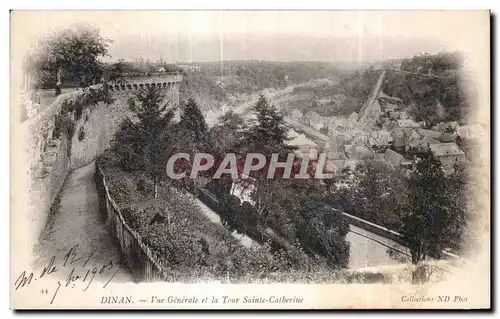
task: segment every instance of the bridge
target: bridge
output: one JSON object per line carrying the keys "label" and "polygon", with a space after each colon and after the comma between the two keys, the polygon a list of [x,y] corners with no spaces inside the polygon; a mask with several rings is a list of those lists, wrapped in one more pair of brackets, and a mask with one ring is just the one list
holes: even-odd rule
{"label": "bridge", "polygon": [[135,75],[125,76],[125,80],[121,83],[109,83],[107,88],[111,91],[126,91],[137,90],[151,87],[155,88],[167,89],[171,89],[179,85],[182,80],[182,75],[174,73],[153,73],[155,74],[143,75]]}

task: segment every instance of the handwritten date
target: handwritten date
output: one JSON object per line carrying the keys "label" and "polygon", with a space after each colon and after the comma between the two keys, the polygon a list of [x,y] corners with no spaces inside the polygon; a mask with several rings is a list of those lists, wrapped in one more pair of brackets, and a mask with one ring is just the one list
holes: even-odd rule
{"label": "handwritten date", "polygon": [[51,300],[50,304],[52,304],[60,289],[63,288],[75,288],[78,284],[83,285],[82,291],[86,291],[90,286],[96,277],[110,273],[111,269],[115,269],[102,288],[105,288],[117,273],[119,269],[119,265],[115,265],[112,260],[101,264],[92,263],[93,267],[86,267],[91,264],[91,260],[94,254],[94,250],[87,255],[80,255],[78,252],[79,245],[77,244],[70,249],[63,257],[59,265],[56,260],[57,256],[53,254],[48,263],[37,276],[32,272],[22,271],[14,283],[15,290],[28,286],[35,280],[50,276],[51,274],[56,273],[63,269],[70,269],[69,273],[65,280],[57,282],[57,286]]}

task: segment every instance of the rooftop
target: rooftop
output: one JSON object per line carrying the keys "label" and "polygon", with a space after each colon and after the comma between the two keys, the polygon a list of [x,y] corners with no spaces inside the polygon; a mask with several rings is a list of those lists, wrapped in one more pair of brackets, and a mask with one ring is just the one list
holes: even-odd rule
{"label": "rooftop", "polygon": [[458,146],[456,143],[452,142],[450,143],[442,143],[430,144],[429,146],[430,148],[437,157],[443,156],[456,155],[463,155],[464,153]]}
{"label": "rooftop", "polygon": [[410,119],[404,119],[400,120],[397,120],[398,126],[401,127],[412,127],[416,128],[420,126],[419,124],[414,121]]}
{"label": "rooftop", "polygon": [[387,149],[385,155],[386,158],[393,166],[398,167],[404,159],[404,157],[400,154],[390,149]]}
{"label": "rooftop", "polygon": [[293,138],[292,139],[289,143],[290,145],[301,146],[317,146],[317,144],[311,140],[307,138],[304,134],[299,134],[292,130],[289,133],[289,137]]}
{"label": "rooftop", "polygon": [[441,137],[441,132],[437,131],[430,130],[421,128],[418,128],[417,131],[419,134],[425,137],[427,137],[435,139],[439,139],[440,135]]}

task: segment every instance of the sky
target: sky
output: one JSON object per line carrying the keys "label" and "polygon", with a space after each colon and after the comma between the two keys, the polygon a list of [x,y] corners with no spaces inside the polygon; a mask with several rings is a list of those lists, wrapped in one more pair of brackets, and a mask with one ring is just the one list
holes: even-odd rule
{"label": "sky", "polygon": [[[130,60],[141,58],[155,61],[161,59],[167,62],[189,62],[231,60],[330,61],[367,61],[410,56],[419,53],[435,53],[446,50],[470,50],[470,41],[478,30],[476,21],[483,21],[486,11],[334,11],[17,11],[11,15],[11,32],[16,38],[16,43],[29,47],[41,36],[52,30],[57,30],[75,23],[88,23],[99,28],[103,36],[114,40],[108,49],[113,60],[123,59]],[[36,23],[36,27],[27,27],[31,23]]]}

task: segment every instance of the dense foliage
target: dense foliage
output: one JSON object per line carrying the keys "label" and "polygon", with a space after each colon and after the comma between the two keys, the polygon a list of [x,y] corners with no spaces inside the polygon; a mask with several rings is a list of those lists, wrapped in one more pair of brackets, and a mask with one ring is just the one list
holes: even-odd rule
{"label": "dense foliage", "polygon": [[187,74],[183,74],[183,80],[179,88],[179,98],[182,104],[191,98],[201,102],[203,109],[219,108],[223,104],[228,102],[228,92],[221,85],[217,83],[215,79],[202,73],[189,73]]}
{"label": "dense foliage", "polygon": [[[425,121],[430,126],[434,125],[441,121],[457,121],[462,123],[466,121],[471,111],[471,107],[474,100],[473,92],[466,92],[462,83],[463,79],[454,74],[443,76],[425,76],[413,73],[403,73],[393,70],[389,70],[383,84],[382,89],[385,93],[402,99],[404,104],[410,106],[410,113],[414,116],[417,121]],[[430,65],[434,68],[445,68],[449,70],[457,71],[461,64],[461,59],[450,53],[442,53],[444,54],[416,56],[412,59],[403,60],[401,68],[414,72],[419,68],[421,64]],[[446,62],[442,62],[443,58]]]}
{"label": "dense foliage", "polygon": [[343,173],[338,175],[337,179],[343,186],[338,188],[329,200],[332,205],[345,212],[359,217],[390,229],[399,229],[400,225],[400,219],[398,214],[399,206],[406,201],[407,191],[405,181],[403,176],[400,171],[395,170],[384,162],[368,161],[368,160],[358,164],[354,170],[347,169]]}
{"label": "dense foliage", "polygon": [[160,187],[158,199],[151,199],[150,192],[153,188],[152,181],[141,171],[128,172],[122,169],[119,158],[113,151],[108,151],[98,159],[98,164],[103,170],[111,195],[120,208],[126,223],[140,235],[144,243],[158,256],[170,275],[168,279],[178,282],[200,282],[200,280],[214,280],[238,282],[333,282],[340,279],[327,266],[296,251],[273,250],[267,242],[258,247],[246,248],[239,243],[225,228],[210,221],[203,213],[190,195],[184,194],[174,188]]}
{"label": "dense foliage", "polygon": [[[438,256],[444,248],[457,247],[461,239],[461,231],[465,223],[464,209],[456,209],[456,197],[464,188],[457,184],[456,174],[449,178],[445,177],[441,162],[430,152],[421,153],[415,170],[408,180],[408,200],[402,214],[402,223],[401,232],[405,237],[412,252],[412,261],[416,263],[424,258],[425,254]],[[458,189],[451,188],[458,185]]]}
{"label": "dense foliage", "polygon": [[239,149],[244,153],[253,152],[257,152],[266,154],[270,154],[274,152],[285,152],[292,149],[286,143],[291,140],[288,136],[288,129],[285,125],[283,116],[274,105],[270,105],[262,94],[254,108],[254,112],[256,119],[253,124],[245,132]]}
{"label": "dense foliage", "polygon": [[[137,94],[139,105],[131,103],[136,119],[128,119],[123,122],[121,131],[116,134],[114,152],[120,167],[130,174],[139,174],[142,181],[136,188],[145,193],[147,181],[151,180],[155,190],[158,186],[160,195],[154,200],[167,200],[175,197],[167,185],[181,186],[195,192],[197,188],[188,179],[182,184],[173,184],[156,172],[165,167],[160,158],[168,158],[172,152],[185,152],[193,155],[197,152],[209,152],[215,155],[233,151],[243,154],[254,151],[287,153],[294,150],[287,145],[288,138],[282,115],[262,96],[254,108],[256,121],[247,126],[235,113],[229,113],[220,119],[219,124],[209,130],[195,100],[191,99],[184,105],[180,123],[171,123],[172,112],[165,112],[159,93],[151,90]],[[232,181],[224,176],[218,181],[210,185],[222,204],[213,206],[230,230],[235,229],[259,240],[262,244],[271,239],[270,261],[276,258],[283,261],[282,269],[296,269],[304,266],[304,262],[310,258],[316,263],[324,263],[334,268],[347,266],[349,250],[345,237],[348,231],[347,225],[336,212],[326,209],[321,199],[326,189],[324,185],[318,185],[313,182],[301,184],[279,179],[271,180],[257,174],[246,187],[253,187],[252,198],[256,204],[241,203],[239,199],[229,195]],[[194,241],[199,235],[190,230],[178,236],[177,250],[189,255],[182,257],[173,257],[173,235],[161,234],[159,228],[155,226],[144,231],[145,237],[158,252],[168,260],[184,265],[191,263],[201,267],[206,261],[203,257],[203,246]],[[141,226],[144,222],[142,213],[130,220],[131,225]],[[156,220],[169,221],[174,217],[160,212]],[[203,177],[193,182],[200,187],[205,184]],[[191,205],[183,208],[187,213],[190,209],[199,210]],[[134,193],[133,187],[127,187],[127,194]],[[161,192],[169,192],[169,197],[162,197]],[[272,267],[277,268],[274,260]],[[191,251],[186,251],[191,244]],[[168,211],[176,212],[177,208]]]}
{"label": "dense foliage", "polygon": [[313,79],[330,77],[340,72],[339,68],[332,64],[327,62],[289,62],[267,61],[225,61],[221,67],[221,63],[199,63],[204,73],[211,76],[220,77],[225,89],[231,92],[244,93],[259,91],[263,89],[283,87],[291,83],[297,84],[306,82]]}
{"label": "dense foliage", "polygon": [[[285,245],[299,247],[311,256],[322,258],[332,267],[347,267],[349,256],[349,248],[345,238],[348,231],[347,223],[342,219],[338,213],[327,208],[324,199],[326,193],[328,189],[328,184],[320,183],[316,180],[309,180],[301,181],[293,179],[284,179],[277,177],[269,180],[264,170],[264,174],[259,173],[251,174],[251,179],[236,182],[239,186],[249,191],[253,207],[231,203],[228,199],[228,207],[237,214],[233,217],[235,226],[244,229],[249,227],[243,223],[248,222],[251,227],[257,226],[263,229],[268,229],[285,240]],[[288,146],[288,129],[284,124],[282,115],[262,95],[253,110],[256,120],[248,127],[241,126],[235,131],[239,131],[238,138],[230,137],[234,144],[229,143],[227,151],[236,150],[242,154],[257,152],[266,155],[276,153],[284,155],[293,152],[294,148]],[[210,188],[221,198],[228,198],[228,187],[223,187],[227,180],[213,181]],[[223,126],[228,124],[223,117],[222,121],[216,130],[223,130]]]}
{"label": "dense foliage", "polygon": [[173,133],[171,126],[174,113],[174,109],[167,109],[167,104],[163,103],[163,98],[159,89],[151,87],[143,91],[141,90],[137,91],[134,97],[129,100],[129,108],[134,113],[134,118],[126,118],[122,124],[120,129],[116,134],[113,145],[116,153],[120,156],[122,165],[125,169],[130,171],[143,170],[147,171],[154,183],[154,197],[157,198],[157,183],[164,170],[165,164],[165,159],[168,154],[166,145]]}
{"label": "dense foliage", "polygon": [[[415,265],[419,265],[425,260],[426,256],[440,257],[443,249],[451,249],[455,251],[461,251],[465,236],[464,230],[469,221],[471,205],[471,190],[467,182],[468,177],[463,166],[457,167],[454,173],[449,176],[445,176],[441,163],[430,151],[417,154],[418,158],[416,169],[406,175],[380,162],[366,161],[358,165],[354,171],[345,171],[339,180],[344,186],[335,191],[329,202],[334,206],[348,213],[401,233],[411,253],[412,261]],[[425,280],[425,274],[419,273],[414,279],[418,282]]]}
{"label": "dense foliage", "polygon": [[[337,72],[333,80],[327,80],[307,85],[302,85],[294,88],[292,92],[292,98],[288,106],[288,110],[298,109],[304,114],[311,112],[315,112],[320,115],[325,117],[340,116],[347,116],[354,112],[359,112],[364,103],[368,98],[380,75],[381,71],[371,67],[366,69],[356,70],[349,73],[345,72]],[[327,103],[318,103],[319,100],[328,101]]]}
{"label": "dense foliage", "polygon": [[101,82],[104,74],[104,65],[100,59],[107,55],[109,45],[110,41],[102,37],[98,29],[85,25],[73,25],[73,26],[54,33],[40,40],[26,60],[26,71],[36,75],[37,79],[37,86],[43,88],[55,88],[58,80],[58,72],[61,82],[67,86],[74,86],[84,88]]}
{"label": "dense foliage", "polygon": [[456,52],[441,52],[437,54],[433,55],[427,53],[423,54],[416,55],[411,58],[406,58],[401,61],[401,69],[406,71],[413,72],[418,72],[425,68],[426,72],[430,68],[432,69],[432,73],[436,75],[445,75],[446,71],[453,70],[457,70],[463,66],[464,56],[462,52],[454,51]]}

